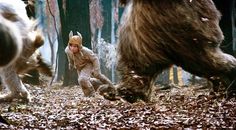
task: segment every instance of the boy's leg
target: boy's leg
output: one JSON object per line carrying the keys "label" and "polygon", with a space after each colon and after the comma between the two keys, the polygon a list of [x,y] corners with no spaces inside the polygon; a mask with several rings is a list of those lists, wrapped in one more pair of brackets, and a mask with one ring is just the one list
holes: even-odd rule
{"label": "boy's leg", "polygon": [[95,91],[90,81],[91,73],[92,67],[90,66],[85,66],[80,72],[78,76],[78,81],[83,91],[84,95],[90,97],[88,96],[93,96],[95,92]]}
{"label": "boy's leg", "polygon": [[90,78],[90,81],[92,85],[96,92],[97,90],[100,86],[101,85],[103,84],[101,81],[96,78]]}
{"label": "boy's leg", "polygon": [[94,71],[93,74],[94,77],[100,80],[103,84],[107,84],[111,86],[113,86],[112,82],[104,75],[99,71]]}

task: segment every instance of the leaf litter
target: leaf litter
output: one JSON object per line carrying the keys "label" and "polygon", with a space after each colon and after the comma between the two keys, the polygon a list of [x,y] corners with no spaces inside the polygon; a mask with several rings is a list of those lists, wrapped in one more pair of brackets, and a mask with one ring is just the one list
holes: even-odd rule
{"label": "leaf litter", "polygon": [[140,101],[132,104],[123,100],[111,101],[105,99],[97,93],[95,97],[89,98],[83,96],[81,88],[78,86],[62,87],[59,85],[54,85],[50,87],[30,86],[29,84],[29,88],[33,98],[32,102],[27,104],[13,102],[11,103],[0,103],[0,110],[1,116],[11,125],[0,123],[0,129],[11,129],[15,130],[24,129],[94,129],[105,130],[110,129],[114,130],[139,129],[155,130],[156,129],[236,129],[236,102],[235,98],[228,100],[222,97],[212,96],[209,89],[196,89],[196,86],[180,87],[175,87],[165,90],[160,90],[158,85],[153,92],[151,101],[147,103]]}

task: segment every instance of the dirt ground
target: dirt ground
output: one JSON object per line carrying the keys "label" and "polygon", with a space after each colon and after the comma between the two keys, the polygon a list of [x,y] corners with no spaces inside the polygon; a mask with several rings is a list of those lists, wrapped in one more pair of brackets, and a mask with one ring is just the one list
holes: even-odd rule
{"label": "dirt ground", "polygon": [[93,129],[106,130],[110,129],[114,130],[119,129],[125,130],[126,129],[144,129],[148,130],[161,129],[210,129],[236,129],[236,102],[235,98],[226,101],[224,97],[210,94],[208,89],[195,89],[200,86],[176,87],[165,90],[155,89],[153,93],[153,97],[151,102],[145,103],[141,101],[131,104],[123,100],[113,101],[106,100],[98,94],[92,98],[84,98],[80,86],[62,87],[59,83],[52,86],[28,86],[33,98],[32,102],[28,104],[14,102],[10,104],[0,103],[0,111],[1,115],[9,124],[0,123],[0,129],[60,129]]}

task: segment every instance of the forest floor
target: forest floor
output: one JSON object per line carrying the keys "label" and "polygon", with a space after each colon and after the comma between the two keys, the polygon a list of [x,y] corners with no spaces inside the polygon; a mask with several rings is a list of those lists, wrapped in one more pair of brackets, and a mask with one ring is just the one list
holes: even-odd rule
{"label": "forest floor", "polygon": [[151,130],[160,129],[225,129],[236,129],[236,99],[234,98],[226,101],[224,97],[210,94],[208,89],[196,89],[201,86],[175,87],[165,90],[156,89],[154,90],[151,102],[147,103],[140,101],[132,104],[123,100],[111,101],[105,99],[97,93],[95,97],[89,98],[84,98],[80,86],[63,87],[59,84],[56,84],[50,87],[34,86],[28,87],[33,98],[31,103],[26,104],[22,103],[0,103],[0,111],[1,115],[9,124],[0,123],[0,129],[60,129],[93,129],[106,130],[110,129],[114,130],[119,129],[125,130],[126,129],[153,129]]}

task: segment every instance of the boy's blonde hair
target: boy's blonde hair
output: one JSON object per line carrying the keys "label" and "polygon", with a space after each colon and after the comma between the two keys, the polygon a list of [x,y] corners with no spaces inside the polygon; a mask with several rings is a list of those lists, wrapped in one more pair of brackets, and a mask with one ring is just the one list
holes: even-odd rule
{"label": "boy's blonde hair", "polygon": [[73,36],[73,32],[71,30],[69,34],[69,39],[68,44],[75,44],[79,46],[80,47],[82,47],[82,35],[78,32],[76,33],[78,34]]}

